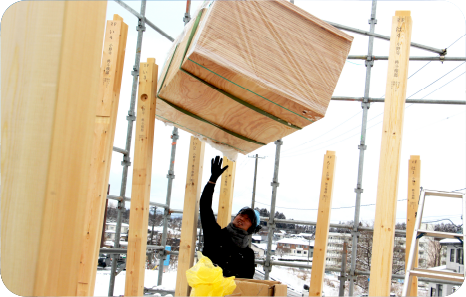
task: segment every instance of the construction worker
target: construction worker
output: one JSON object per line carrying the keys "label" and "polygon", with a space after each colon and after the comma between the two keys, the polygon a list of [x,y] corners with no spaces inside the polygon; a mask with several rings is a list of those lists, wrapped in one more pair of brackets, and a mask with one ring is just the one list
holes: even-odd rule
{"label": "construction worker", "polygon": [[249,246],[249,235],[261,229],[259,225],[260,219],[259,212],[247,207],[241,209],[231,223],[226,227],[222,229],[216,221],[212,208],[212,198],[216,182],[221,175],[228,167],[221,168],[223,159],[218,156],[211,161],[211,177],[205,187],[200,199],[200,214],[202,226],[204,234],[204,242],[203,255],[209,258],[215,264],[222,268],[224,277],[234,276],[238,278],[247,278],[252,279],[255,273],[254,252]]}

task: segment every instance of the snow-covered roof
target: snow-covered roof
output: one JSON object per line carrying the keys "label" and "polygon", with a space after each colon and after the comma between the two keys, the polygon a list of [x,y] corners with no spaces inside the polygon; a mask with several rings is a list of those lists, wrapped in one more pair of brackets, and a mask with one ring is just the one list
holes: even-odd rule
{"label": "snow-covered roof", "polygon": [[[116,227],[116,222],[109,222],[111,223],[107,222],[106,225],[115,225]],[[121,223],[121,226],[124,227],[129,227],[129,224],[123,223]]]}
{"label": "snow-covered roof", "polygon": [[261,240],[262,238],[262,237],[258,235],[254,235],[253,234],[252,239],[257,240]]}
{"label": "snow-covered roof", "polygon": [[[459,240],[455,238],[456,239],[450,238],[446,238],[441,240],[440,239],[440,244],[461,244],[461,242]],[[463,234],[457,234],[460,236]]]}
{"label": "snow-covered roof", "polygon": [[306,233],[300,233],[299,235],[303,237],[312,237],[313,235],[314,234]]}
{"label": "snow-covered roof", "polygon": [[441,271],[452,272],[456,272],[452,269],[448,269],[445,264],[440,266],[432,267],[431,268],[427,268],[428,270]]}
{"label": "snow-covered roof", "polygon": [[[256,246],[256,247],[261,249],[265,251],[266,249],[267,251],[267,243],[252,243],[252,245]],[[277,245],[273,243],[271,247],[272,251],[276,250]]]}
{"label": "snow-covered roof", "polygon": [[276,243],[290,244],[294,244],[310,246],[314,246],[314,242],[312,239],[311,241],[303,239],[304,238],[285,238],[280,240]]}

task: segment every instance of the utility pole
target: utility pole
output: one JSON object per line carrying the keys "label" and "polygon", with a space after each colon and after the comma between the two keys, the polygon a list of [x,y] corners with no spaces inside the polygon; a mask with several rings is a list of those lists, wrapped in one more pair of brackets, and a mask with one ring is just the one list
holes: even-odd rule
{"label": "utility pole", "polygon": [[266,158],[264,157],[259,157],[257,153],[255,156],[247,156],[250,158],[255,158],[255,166],[254,179],[253,188],[252,201],[251,208],[254,209],[255,205],[255,199],[256,181],[257,174],[258,160],[259,158],[264,159]]}
{"label": "utility pole", "polygon": [[[254,179],[253,188],[252,201],[251,208],[254,209],[255,207],[255,199],[256,181],[257,174],[258,160],[259,158],[264,159],[266,158],[264,157],[259,157],[257,153],[255,156],[247,156],[250,158],[255,158],[255,164]],[[252,235],[253,234],[249,235],[249,247],[251,247],[252,241]]]}

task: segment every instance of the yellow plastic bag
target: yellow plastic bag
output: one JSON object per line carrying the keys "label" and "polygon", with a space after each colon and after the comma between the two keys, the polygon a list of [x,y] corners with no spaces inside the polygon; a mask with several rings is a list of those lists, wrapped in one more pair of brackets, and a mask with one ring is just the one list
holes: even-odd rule
{"label": "yellow plastic bag", "polygon": [[203,256],[201,252],[197,252],[198,256],[198,263],[186,271],[187,280],[189,285],[192,287],[191,296],[223,296],[231,294],[235,290],[236,286],[234,281],[235,276],[224,278],[222,268],[213,265],[212,261],[207,257]]}

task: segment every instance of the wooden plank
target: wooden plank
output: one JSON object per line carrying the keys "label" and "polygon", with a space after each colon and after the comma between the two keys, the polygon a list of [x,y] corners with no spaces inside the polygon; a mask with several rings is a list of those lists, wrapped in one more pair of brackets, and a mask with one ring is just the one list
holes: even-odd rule
{"label": "wooden plank", "polygon": [[287,286],[286,284],[278,284],[274,286],[275,290],[274,291],[274,296],[282,296],[286,297],[288,295]]}
{"label": "wooden plank", "polygon": [[[351,45],[352,37],[342,32],[286,1],[222,1],[216,2],[203,12],[201,20],[193,39],[186,53],[195,19],[186,27],[186,34],[182,36],[174,55],[170,55],[161,76],[166,79],[159,84],[160,97],[214,124],[261,143],[269,143],[297,131],[294,125],[302,128],[320,119],[324,116]],[[162,117],[203,135],[210,134],[210,130],[216,129],[214,125],[199,125],[182,117],[176,120],[158,113]],[[227,141],[244,154],[252,151],[250,147],[244,147],[242,143],[233,144]],[[254,110],[233,99],[232,95],[260,110]],[[266,115],[263,111],[284,121],[281,122]],[[313,54],[309,55],[310,48]]]}
{"label": "wooden plank", "polygon": [[195,248],[197,233],[197,227],[199,208],[199,201],[201,193],[202,181],[202,174],[204,159],[205,143],[194,137],[191,137],[190,142],[189,158],[188,162],[184,204],[183,209],[182,228],[180,237],[180,241],[177,276],[175,292],[175,296],[190,296],[190,291],[186,277],[186,271],[193,266]]}
{"label": "wooden plank", "polygon": [[140,63],[139,87],[138,91],[137,112],[135,136],[134,161],[131,198],[130,219],[129,223],[130,227],[128,239],[128,250],[126,264],[125,296],[144,296],[144,277],[146,258],[147,238],[150,196],[154,133],[155,116],[156,106],[156,91],[158,68],[154,58],[148,58],[146,63]]}
{"label": "wooden plank", "polygon": [[405,101],[406,97],[407,79],[412,23],[410,11],[397,11],[392,19],[392,25],[388,69],[384,110],[384,114],[377,193],[376,210],[374,226],[374,233],[371,264],[369,296],[389,296],[390,292],[394,241],[394,233],[396,217],[396,206],[398,190],[398,182]]}
{"label": "wooden plank", "polygon": [[324,157],[319,203],[315,237],[314,252],[310,283],[309,296],[322,296],[323,288],[323,284],[325,273],[326,255],[328,239],[333,190],[336,157],[334,151],[327,151]]}
{"label": "wooden plank", "polygon": [[107,3],[102,1],[35,1],[14,3],[4,14],[2,20],[2,72],[1,76],[2,120],[2,172],[9,172],[1,175],[2,280],[11,292],[22,296],[67,296],[76,295],[82,242],[82,235],[87,197],[98,86],[99,72]]}
{"label": "wooden plank", "polygon": [[222,174],[221,179],[220,190],[219,205],[218,209],[217,222],[220,226],[222,228],[226,227],[232,220],[231,218],[232,214],[232,207],[234,187],[235,176],[236,170],[236,162],[230,160],[224,155],[222,168],[228,165],[229,166],[226,171]]}
{"label": "wooden plank", "polygon": [[[406,269],[408,261],[414,230],[419,201],[420,189],[420,169],[421,165],[420,156],[416,155],[411,155],[408,164],[408,186],[407,209],[406,243],[405,256],[405,269]],[[418,281],[416,276],[413,276],[411,283],[411,292],[408,296],[417,296],[418,290]],[[418,267],[418,246],[417,244],[415,254],[414,263],[414,267]]]}
{"label": "wooden plank", "polygon": [[99,83],[99,96],[96,102],[96,110],[94,136],[90,168],[88,196],[83,234],[83,242],[78,281],[78,296],[92,296],[94,291],[98,256],[103,225],[102,221],[104,214],[108,181],[117,116],[124,57],[128,27],[120,16],[114,15],[114,19],[107,21]]}

